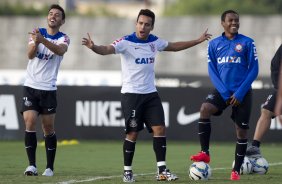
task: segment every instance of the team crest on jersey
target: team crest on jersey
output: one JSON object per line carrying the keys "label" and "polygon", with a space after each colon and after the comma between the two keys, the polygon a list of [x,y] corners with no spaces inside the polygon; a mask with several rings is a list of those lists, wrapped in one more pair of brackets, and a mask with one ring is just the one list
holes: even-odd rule
{"label": "team crest on jersey", "polygon": [[70,40],[68,36],[66,35],[64,35],[64,43],[67,43],[69,45],[70,44]]}
{"label": "team crest on jersey", "polygon": [[153,44],[149,44],[150,47],[152,52],[155,52],[155,45]]}
{"label": "team crest on jersey", "polygon": [[237,52],[241,52],[243,48],[243,47],[240,43],[235,46],[235,49]]}

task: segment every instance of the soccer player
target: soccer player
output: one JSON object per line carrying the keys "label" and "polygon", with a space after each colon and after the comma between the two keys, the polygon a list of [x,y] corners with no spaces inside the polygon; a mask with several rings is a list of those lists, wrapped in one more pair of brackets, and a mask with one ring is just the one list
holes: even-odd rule
{"label": "soccer player", "polygon": [[210,155],[209,151],[211,128],[211,115],[218,116],[229,106],[232,106],[232,111],[231,118],[234,122],[236,131],[237,140],[235,152],[235,163],[231,173],[231,180],[239,180],[240,178],[239,171],[245,155],[247,146],[247,132],[251,110],[252,100],[252,92],[251,85],[258,75],[258,61],[256,49],[254,41],[250,38],[238,33],[240,24],[239,19],[239,14],[232,10],[226,10],[221,16],[221,24],[224,29],[224,33],[220,36],[210,41],[208,47],[208,70],[210,78],[215,88],[211,93],[207,95],[205,102],[201,105],[200,112],[200,117],[198,125],[199,129],[198,131],[201,147],[201,151],[197,154],[190,157],[191,160],[196,162],[201,161],[208,163],[210,162]]}
{"label": "soccer player", "polygon": [[155,58],[158,51],[178,51],[190,48],[206,40],[210,39],[211,35],[207,33],[207,29],[197,40],[174,42],[169,42],[149,33],[153,30],[155,21],[155,14],[150,10],[142,8],[137,17],[136,26],[136,32],[121,38],[106,46],[102,45],[98,45],[93,42],[89,34],[88,33],[88,38],[82,38],[82,45],[84,45],[96,53],[101,55],[116,54],[120,54],[121,58],[122,79],[121,98],[121,103],[123,114],[125,118],[125,133],[126,135],[123,146],[124,164],[124,171],[123,182],[135,182],[132,170],[132,162],[135,150],[135,146],[139,131],[143,130],[145,124],[149,132],[153,134],[153,147],[156,157],[158,170],[156,179],[160,181],[169,181],[179,179],[176,175],[171,173],[166,166],[166,142],[165,125],[164,112],[161,101],[154,83],[155,81],[154,65],[156,61]]}
{"label": "soccer player", "polygon": [[59,67],[64,55],[67,51],[70,40],[67,35],[59,31],[60,27],[65,23],[65,14],[63,8],[58,5],[52,4],[48,12],[47,20],[48,28],[37,28],[30,32],[30,37],[28,45],[28,53],[27,53],[29,60],[26,72],[26,78],[24,83],[22,107],[21,112],[23,116],[25,124],[25,146],[29,162],[29,166],[25,170],[24,174],[30,176],[38,175],[36,164],[36,150],[37,146],[36,125],[37,117],[41,116],[42,127],[44,135],[47,161],[46,169],[42,175],[47,176],[53,176],[54,172],[54,163],[57,144],[57,140],[54,128],[54,123],[57,104],[56,95],[56,81]]}
{"label": "soccer player", "polygon": [[[282,87],[279,83],[282,82],[280,79],[279,81],[279,76],[281,72],[282,48],[282,44],[281,44],[271,61],[271,78],[273,86],[272,92],[270,94],[267,98],[263,105],[262,104],[261,114],[257,122],[257,123],[253,139],[251,146],[247,147],[246,155],[250,157],[261,157],[260,145],[263,137],[264,135],[270,127],[272,118],[275,118],[276,115],[280,115],[281,113],[281,93],[277,93],[277,89],[281,87]],[[277,103],[277,108],[275,111],[275,107]]]}

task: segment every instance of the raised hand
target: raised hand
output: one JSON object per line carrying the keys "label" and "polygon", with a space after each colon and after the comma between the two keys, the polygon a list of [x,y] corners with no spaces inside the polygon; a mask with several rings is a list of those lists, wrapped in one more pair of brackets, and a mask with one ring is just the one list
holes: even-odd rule
{"label": "raised hand", "polygon": [[89,38],[82,38],[82,45],[84,45],[90,49],[92,49],[94,45],[94,43],[91,38],[89,34],[90,33],[87,33],[88,37]]}
{"label": "raised hand", "polygon": [[200,36],[199,41],[202,42],[206,40],[212,39],[211,38],[212,35],[208,33],[208,29],[206,29],[206,31]]}
{"label": "raised hand", "polygon": [[44,38],[39,31],[39,29],[37,28],[32,32],[28,32],[29,35],[30,33],[32,40],[36,43],[34,44],[38,44],[41,43]]}

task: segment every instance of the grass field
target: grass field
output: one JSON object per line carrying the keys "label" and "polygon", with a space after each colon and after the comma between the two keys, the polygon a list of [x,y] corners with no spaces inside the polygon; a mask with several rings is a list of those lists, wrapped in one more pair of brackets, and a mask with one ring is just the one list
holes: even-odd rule
{"label": "grass field", "polygon": [[[29,177],[22,175],[28,163],[24,147],[23,141],[0,141],[0,183],[6,184],[31,183],[44,183],[48,184],[55,183],[65,184],[76,183],[114,184],[123,183],[121,177],[123,169],[122,146],[122,140],[120,141],[81,141],[76,145],[68,145],[58,146],[55,167],[55,173],[54,177],[43,177],[41,175],[45,168],[46,159],[45,156],[45,151],[43,146],[38,145],[37,158],[37,165],[40,176],[34,177]],[[168,141],[167,162],[169,169],[178,175],[180,179],[174,182],[178,184],[197,183],[204,183],[189,180],[187,172],[188,168],[192,162],[188,160],[188,156],[199,151],[199,147],[198,143]],[[242,175],[240,181],[235,181],[236,183],[275,184],[282,183],[282,144],[265,144],[262,145],[262,152],[264,156],[270,164],[269,172],[265,175]],[[211,148],[212,160],[210,164],[212,168],[212,178],[207,182],[211,184],[235,183],[229,180],[233,158],[235,143],[217,143],[211,142]],[[139,184],[158,183],[164,183],[155,181],[156,164],[151,142],[149,141],[139,141],[137,143],[133,166],[134,172],[136,176],[135,178]]]}

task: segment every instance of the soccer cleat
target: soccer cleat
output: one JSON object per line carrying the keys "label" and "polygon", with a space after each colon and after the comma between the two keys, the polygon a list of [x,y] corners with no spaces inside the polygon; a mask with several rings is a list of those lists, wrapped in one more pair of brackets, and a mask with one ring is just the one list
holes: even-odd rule
{"label": "soccer cleat", "polygon": [[195,155],[193,155],[189,158],[193,161],[196,162],[204,161],[202,162],[209,163],[210,161],[210,156],[206,153],[202,151],[201,151]]}
{"label": "soccer cleat", "polygon": [[24,174],[24,175],[29,176],[37,176],[38,175],[37,168],[31,165],[32,166],[28,166],[25,171]]}
{"label": "soccer cleat", "polygon": [[168,170],[170,169],[166,169],[160,173],[159,172],[156,176],[157,181],[174,181],[178,179],[178,177],[174,174],[173,174]]}
{"label": "soccer cleat", "polygon": [[130,182],[128,183],[132,182],[135,182],[134,175],[133,177],[133,172],[131,171],[124,171],[123,178],[123,182]]}
{"label": "soccer cleat", "polygon": [[262,157],[260,150],[260,148],[255,146],[251,146],[253,145],[249,146],[248,147],[246,151],[246,156],[256,158]]}
{"label": "soccer cleat", "polygon": [[236,171],[232,171],[231,174],[230,180],[240,180],[240,176],[238,172]]}
{"label": "soccer cleat", "polygon": [[47,168],[43,173],[42,175],[45,176],[53,176],[54,174],[54,172],[49,168]]}

